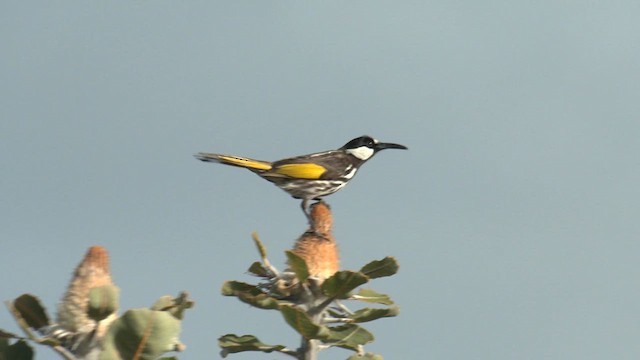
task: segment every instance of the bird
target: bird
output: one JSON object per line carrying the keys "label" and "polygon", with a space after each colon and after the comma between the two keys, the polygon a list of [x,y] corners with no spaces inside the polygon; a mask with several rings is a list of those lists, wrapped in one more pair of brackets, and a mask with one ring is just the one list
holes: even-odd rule
{"label": "bird", "polygon": [[276,185],[294,198],[302,200],[301,207],[308,220],[312,223],[308,205],[311,200],[319,200],[342,189],[355,175],[361,166],[381,150],[388,149],[409,149],[405,146],[393,143],[383,143],[369,136],[365,135],[351,140],[338,149],[287,158],[272,162],[231,155],[201,152],[194,155],[198,160],[245,168]]}

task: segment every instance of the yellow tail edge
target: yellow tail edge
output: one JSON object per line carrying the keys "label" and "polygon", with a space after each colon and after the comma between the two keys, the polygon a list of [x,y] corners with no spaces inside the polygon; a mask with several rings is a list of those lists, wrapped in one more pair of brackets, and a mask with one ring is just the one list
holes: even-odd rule
{"label": "yellow tail edge", "polygon": [[208,153],[200,153],[196,155],[199,160],[209,162],[218,162],[224,164],[258,170],[263,170],[267,171],[272,169],[271,163],[263,161],[247,158],[229,155],[216,154]]}

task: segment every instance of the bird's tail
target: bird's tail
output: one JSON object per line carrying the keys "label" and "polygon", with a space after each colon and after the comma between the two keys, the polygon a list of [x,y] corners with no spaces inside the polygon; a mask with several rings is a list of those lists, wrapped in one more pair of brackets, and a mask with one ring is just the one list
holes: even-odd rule
{"label": "bird's tail", "polygon": [[264,171],[272,170],[272,166],[270,162],[235,156],[229,155],[218,154],[208,153],[199,153],[194,156],[198,159],[205,162],[215,162],[233,166],[241,167],[246,168],[251,170]]}

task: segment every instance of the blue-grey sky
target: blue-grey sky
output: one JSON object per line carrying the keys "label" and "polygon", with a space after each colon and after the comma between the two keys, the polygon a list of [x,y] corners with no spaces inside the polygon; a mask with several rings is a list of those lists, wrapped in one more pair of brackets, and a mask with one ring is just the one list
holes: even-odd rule
{"label": "blue-grey sky", "polygon": [[[409,151],[385,151],[366,164],[349,186],[329,198],[344,268],[356,269],[370,260],[392,255],[402,264],[399,275],[371,283],[372,288],[391,294],[403,310],[400,316],[367,325],[377,338],[367,349],[391,359],[638,359],[640,355],[640,222],[637,218],[640,208],[640,3],[633,1],[439,1],[354,2],[229,1],[3,2],[0,6],[0,230],[0,270],[5,277],[0,299],[7,300],[26,292],[38,294],[51,311],[63,294],[71,272],[91,244],[109,249],[114,279],[121,289],[121,308],[149,306],[160,296],[187,290],[198,304],[186,316],[181,337],[187,348],[181,359],[216,358],[218,336],[227,333],[253,333],[266,342],[297,346],[297,337],[275,312],[260,311],[218,294],[224,279],[253,280],[243,273],[258,256],[249,236],[255,229],[267,245],[274,264],[284,264],[284,252],[306,226],[298,201],[248,171],[198,162],[191,155],[199,151],[231,153],[268,160],[336,148],[362,133],[409,146]],[[0,311],[0,329],[18,330],[6,311]],[[334,349],[320,358],[346,359],[348,352]],[[57,359],[53,353],[38,347],[38,359]],[[277,358],[277,356],[233,355],[233,359]]]}

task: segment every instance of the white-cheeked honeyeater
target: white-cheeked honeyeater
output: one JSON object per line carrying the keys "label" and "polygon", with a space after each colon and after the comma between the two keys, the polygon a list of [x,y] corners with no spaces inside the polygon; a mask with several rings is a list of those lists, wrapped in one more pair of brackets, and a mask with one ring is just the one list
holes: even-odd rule
{"label": "white-cheeked honeyeater", "polygon": [[308,206],[310,200],[319,200],[323,197],[335,193],[341,189],[351,180],[362,165],[380,151],[386,149],[407,149],[406,146],[393,143],[383,143],[369,136],[361,136],[350,141],[338,149],[288,158],[272,162],[259,160],[237,156],[211,153],[199,153],[194,156],[198,159],[207,162],[214,162],[248,169],[263,178],[271,182],[297,199],[303,199],[301,206],[305,214],[309,219]]}

